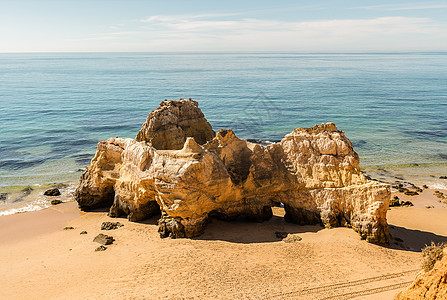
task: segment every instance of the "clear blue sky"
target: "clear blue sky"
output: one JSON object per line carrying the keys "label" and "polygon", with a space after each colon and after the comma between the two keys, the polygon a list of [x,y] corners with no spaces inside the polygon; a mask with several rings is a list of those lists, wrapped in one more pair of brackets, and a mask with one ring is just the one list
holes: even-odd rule
{"label": "clear blue sky", "polygon": [[318,51],[326,52],[341,51],[447,51],[447,1],[280,1],[232,1],[200,1],[86,0],[0,0],[0,52],[17,52],[132,51]]}

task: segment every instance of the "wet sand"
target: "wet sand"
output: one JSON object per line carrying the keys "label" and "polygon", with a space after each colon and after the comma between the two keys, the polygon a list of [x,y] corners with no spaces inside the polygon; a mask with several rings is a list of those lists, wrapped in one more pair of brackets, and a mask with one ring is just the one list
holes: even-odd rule
{"label": "wet sand", "polygon": [[33,212],[14,214],[12,215],[0,216],[0,245],[6,243],[35,237],[42,234],[54,232],[60,230],[66,222],[81,215],[75,202],[70,202],[50,207],[46,209]]}
{"label": "wet sand", "polygon": [[[393,239],[389,248],[366,243],[350,228],[325,229],[319,226],[303,226],[287,223],[283,220],[284,211],[280,208],[274,208],[274,217],[269,221],[262,223],[252,223],[241,220],[233,222],[214,221],[207,227],[204,235],[194,239],[160,239],[157,230],[157,217],[138,223],[132,223],[124,219],[111,219],[103,212],[79,213],[74,202],[66,203],[41,211],[0,217],[0,299],[204,299],[313,299],[317,298],[332,299],[348,298],[369,299],[392,299],[393,295],[412,281],[420,268],[421,260],[420,248],[432,241],[447,241],[447,205],[439,202],[431,190],[426,190],[419,196],[406,196],[395,192],[402,200],[411,199],[414,207],[393,207],[387,213]],[[103,252],[94,251],[99,244],[92,242],[93,238],[100,232],[113,236],[117,240]],[[303,240],[293,243],[286,243],[275,237],[275,231],[285,231],[298,234]],[[99,230],[102,221],[119,221],[126,226],[106,232]],[[73,226],[74,230],[62,230],[66,226]],[[80,235],[84,230],[89,233]],[[425,208],[429,205],[435,208]]]}

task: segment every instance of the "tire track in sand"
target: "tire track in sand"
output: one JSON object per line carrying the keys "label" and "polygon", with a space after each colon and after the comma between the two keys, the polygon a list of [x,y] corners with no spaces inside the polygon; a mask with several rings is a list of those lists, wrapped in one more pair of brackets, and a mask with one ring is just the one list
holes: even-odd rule
{"label": "tire track in sand", "polygon": [[364,290],[362,291],[339,294],[323,298],[319,298],[322,300],[337,299],[350,299],[354,297],[370,295],[379,293],[392,290],[397,289],[403,288],[410,285],[413,281],[406,281],[408,282],[404,282],[385,286],[381,287]]}
{"label": "tire track in sand", "polygon": [[[311,294],[323,293],[340,289],[355,287],[361,285],[393,279],[397,278],[413,273],[420,271],[419,269],[415,269],[402,272],[387,274],[368,278],[351,281],[344,282],[310,288],[306,288],[290,292],[282,293],[270,296],[265,299],[276,299],[284,297],[299,296],[303,296]],[[328,297],[322,299],[330,299],[334,298],[347,297],[351,294],[363,293],[368,292],[366,295],[377,293],[402,287],[412,282],[413,281],[408,282],[400,283],[372,289],[362,291],[346,293]],[[358,295],[351,295],[351,297],[356,296],[360,296],[364,294],[360,294]]]}

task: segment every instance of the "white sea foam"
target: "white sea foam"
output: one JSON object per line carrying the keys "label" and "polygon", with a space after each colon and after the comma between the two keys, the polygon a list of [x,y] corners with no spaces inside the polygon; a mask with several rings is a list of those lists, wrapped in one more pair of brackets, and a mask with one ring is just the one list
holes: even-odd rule
{"label": "white sea foam", "polygon": [[[14,203],[0,203],[0,216],[26,212],[36,211],[44,209],[50,207],[52,198],[48,198],[42,195],[43,191],[42,190],[38,191],[34,191],[34,197],[33,193],[22,201]],[[59,199],[65,202],[74,198],[74,193],[77,185],[72,184],[59,189],[61,190],[62,195]]]}
{"label": "white sea foam", "polygon": [[447,185],[442,183],[432,183],[434,184],[430,184],[428,185],[430,189],[436,189],[447,190]]}
{"label": "white sea foam", "polygon": [[9,209],[2,211],[0,211],[0,216],[5,215],[10,215],[18,213],[35,211],[42,210],[52,205],[48,202],[42,203],[39,201],[35,201],[37,202],[27,204],[27,205],[22,207]]}

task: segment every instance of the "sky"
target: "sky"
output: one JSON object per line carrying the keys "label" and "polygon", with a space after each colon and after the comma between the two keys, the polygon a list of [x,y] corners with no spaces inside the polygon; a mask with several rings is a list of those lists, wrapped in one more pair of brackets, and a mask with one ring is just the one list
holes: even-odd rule
{"label": "sky", "polygon": [[196,1],[90,0],[0,0],[0,52],[142,52],[255,51],[338,52],[381,51],[447,51],[447,1],[334,1],[289,1],[257,0]]}

